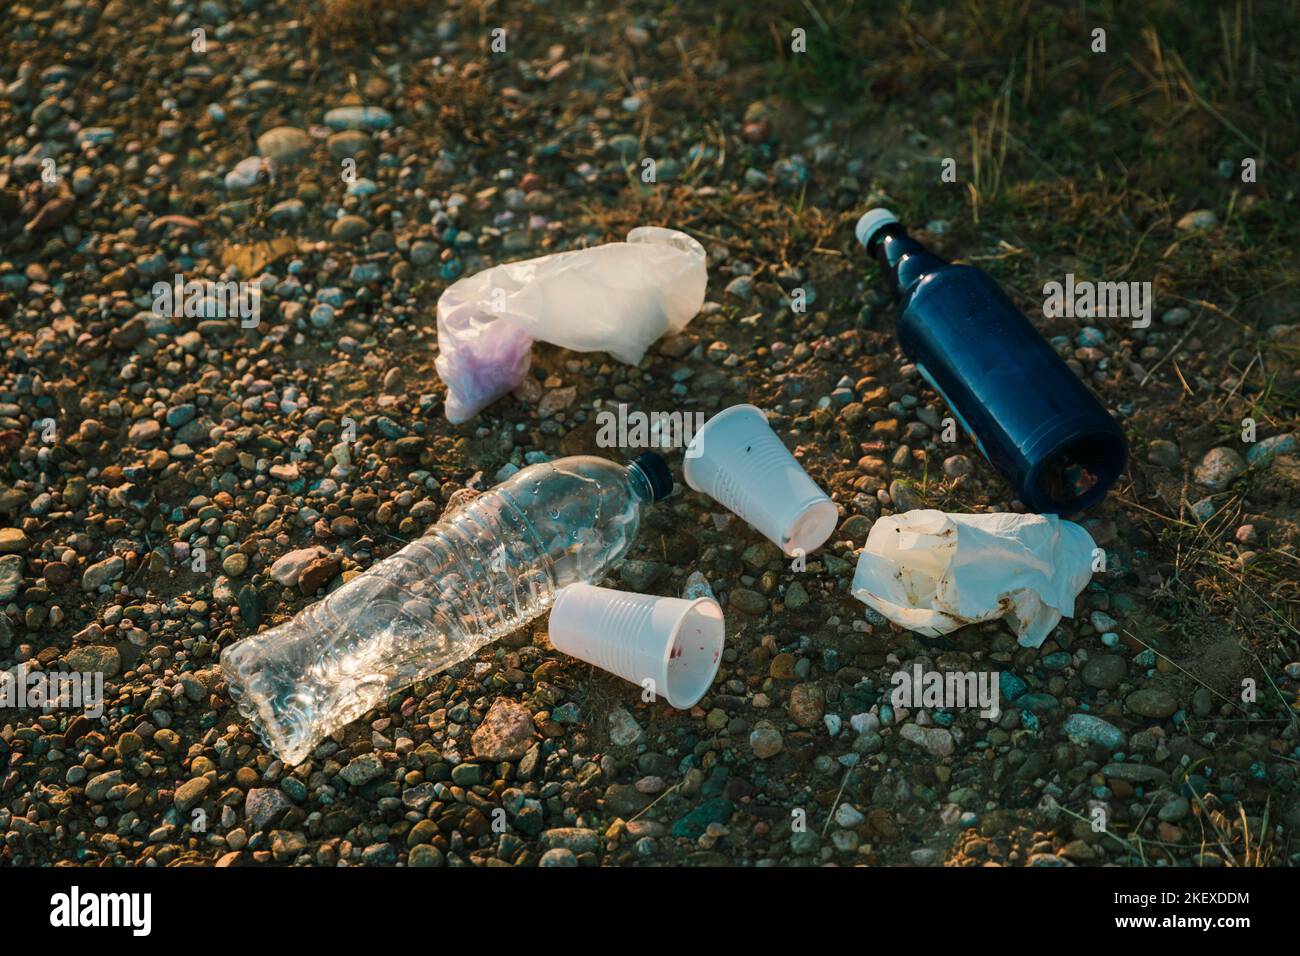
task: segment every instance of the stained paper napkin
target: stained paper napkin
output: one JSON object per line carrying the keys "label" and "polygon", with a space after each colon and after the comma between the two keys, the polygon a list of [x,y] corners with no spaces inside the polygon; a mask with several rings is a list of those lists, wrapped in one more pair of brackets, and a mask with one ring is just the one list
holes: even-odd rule
{"label": "stained paper napkin", "polygon": [[1024,647],[1040,647],[1062,617],[1073,617],[1074,600],[1091,579],[1095,543],[1084,527],[1051,515],[989,514],[951,514],[928,508],[882,518],[873,525],[856,569],[851,593],[891,621],[925,636],[941,636],[969,623],[1004,618]]}

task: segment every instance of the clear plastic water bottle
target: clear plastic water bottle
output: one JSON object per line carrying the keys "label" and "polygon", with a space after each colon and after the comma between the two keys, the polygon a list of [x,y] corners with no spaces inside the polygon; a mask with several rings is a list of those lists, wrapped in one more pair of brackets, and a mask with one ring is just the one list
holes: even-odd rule
{"label": "clear plastic water bottle", "polygon": [[486,644],[546,612],[558,590],[572,583],[596,581],[620,561],[634,540],[646,505],[671,493],[673,481],[664,459],[649,451],[627,467],[599,457],[578,456],[530,466],[444,518],[426,534],[283,624],[240,641],[223,651],[220,664],[235,701],[269,748],[289,765],[301,762],[320,741],[385,700],[387,696],[466,658]]}

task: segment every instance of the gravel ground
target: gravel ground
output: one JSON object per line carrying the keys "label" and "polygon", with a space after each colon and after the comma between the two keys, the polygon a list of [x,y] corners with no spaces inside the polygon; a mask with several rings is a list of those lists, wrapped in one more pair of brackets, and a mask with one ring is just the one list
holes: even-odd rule
{"label": "gravel ground", "polygon": [[[763,84],[764,59],[720,56],[713,14],[454,5],[432,15],[409,4],[83,3],[15,5],[0,14],[0,350],[0,667],[104,674],[103,716],[68,709],[0,711],[0,860],[13,865],[904,865],[1295,864],[1300,824],[1296,580],[1300,478],[1293,403],[1260,414],[1258,443],[1242,444],[1238,423],[1269,395],[1295,395],[1300,313],[1274,298],[1241,317],[1196,296],[1165,300],[1149,330],[1066,317],[1042,323],[1043,333],[1123,421],[1134,446],[1131,470],[1108,500],[1082,518],[1109,561],[1043,648],[1022,649],[1003,624],[976,625],[927,641],[887,623],[848,594],[856,553],[878,516],[927,505],[953,511],[1016,511],[1011,492],[966,440],[938,440],[945,407],[898,351],[883,286],[851,240],[856,212],[914,189],[916,172],[967,139],[949,93],[877,89],[900,102],[870,124]],[[843,514],[832,541],[798,573],[752,529],[684,486],[652,512],[616,586],[675,595],[702,576],[727,609],[727,651],[711,692],[688,713],[641,701],[636,688],[554,652],[542,620],[387,702],[291,768],[262,748],[232,705],[216,661],[223,647],[290,616],[422,533],[460,489],[484,489],[522,464],[595,448],[599,407],[710,413],[742,400],[757,403]],[[469,424],[449,426],[436,373],[435,300],[451,280],[502,261],[616,239],[641,222],[686,229],[709,249],[709,301],[682,335],[658,343],[639,368],[539,345],[527,383]],[[1015,286],[1007,248],[1030,242],[987,210],[978,225],[957,194],[915,208],[917,232],[943,254],[970,256]],[[1001,672],[1003,714],[892,708],[889,676],[915,667]],[[261,320],[155,311],[153,285],[184,279],[241,279],[261,287]],[[1177,246],[1231,244],[1227,217],[1267,216],[1280,200],[1253,194],[1229,211],[1186,203],[1155,225],[1142,264]],[[1024,287],[1070,269],[1056,248]],[[506,29],[507,52],[490,51],[495,27]],[[641,181],[642,159],[654,158],[658,181]]]}

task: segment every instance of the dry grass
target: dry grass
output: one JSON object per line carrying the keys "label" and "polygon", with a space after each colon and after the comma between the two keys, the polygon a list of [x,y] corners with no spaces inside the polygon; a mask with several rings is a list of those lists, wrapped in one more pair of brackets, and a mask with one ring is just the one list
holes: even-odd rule
{"label": "dry grass", "polygon": [[430,6],[425,0],[315,0],[304,6],[303,21],[308,26],[310,41],[313,45],[342,50],[368,46],[385,39],[391,39],[399,32],[400,18],[403,14],[428,10]]}

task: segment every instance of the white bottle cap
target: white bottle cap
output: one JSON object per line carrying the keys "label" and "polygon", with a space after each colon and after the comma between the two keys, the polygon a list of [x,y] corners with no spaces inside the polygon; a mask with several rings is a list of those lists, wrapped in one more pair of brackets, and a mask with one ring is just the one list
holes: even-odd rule
{"label": "white bottle cap", "polygon": [[720,605],[709,597],[690,600],[626,592],[575,583],[561,590],[551,611],[548,628],[551,642],[556,649],[646,688],[678,709],[689,709],[706,693],[719,667],[725,636],[724,618]]}
{"label": "white bottle cap", "polygon": [[838,522],[838,510],[827,494],[812,480],[768,424],[763,412],[751,404],[740,404],[724,410],[709,420],[696,434],[685,451],[683,471],[687,484],[695,490],[705,493],[745,520],[789,555],[810,554],[826,541]]}
{"label": "white bottle cap", "polygon": [[877,208],[868,211],[862,215],[855,227],[855,235],[860,244],[866,247],[875,233],[885,225],[898,222],[896,215],[887,209]]}

